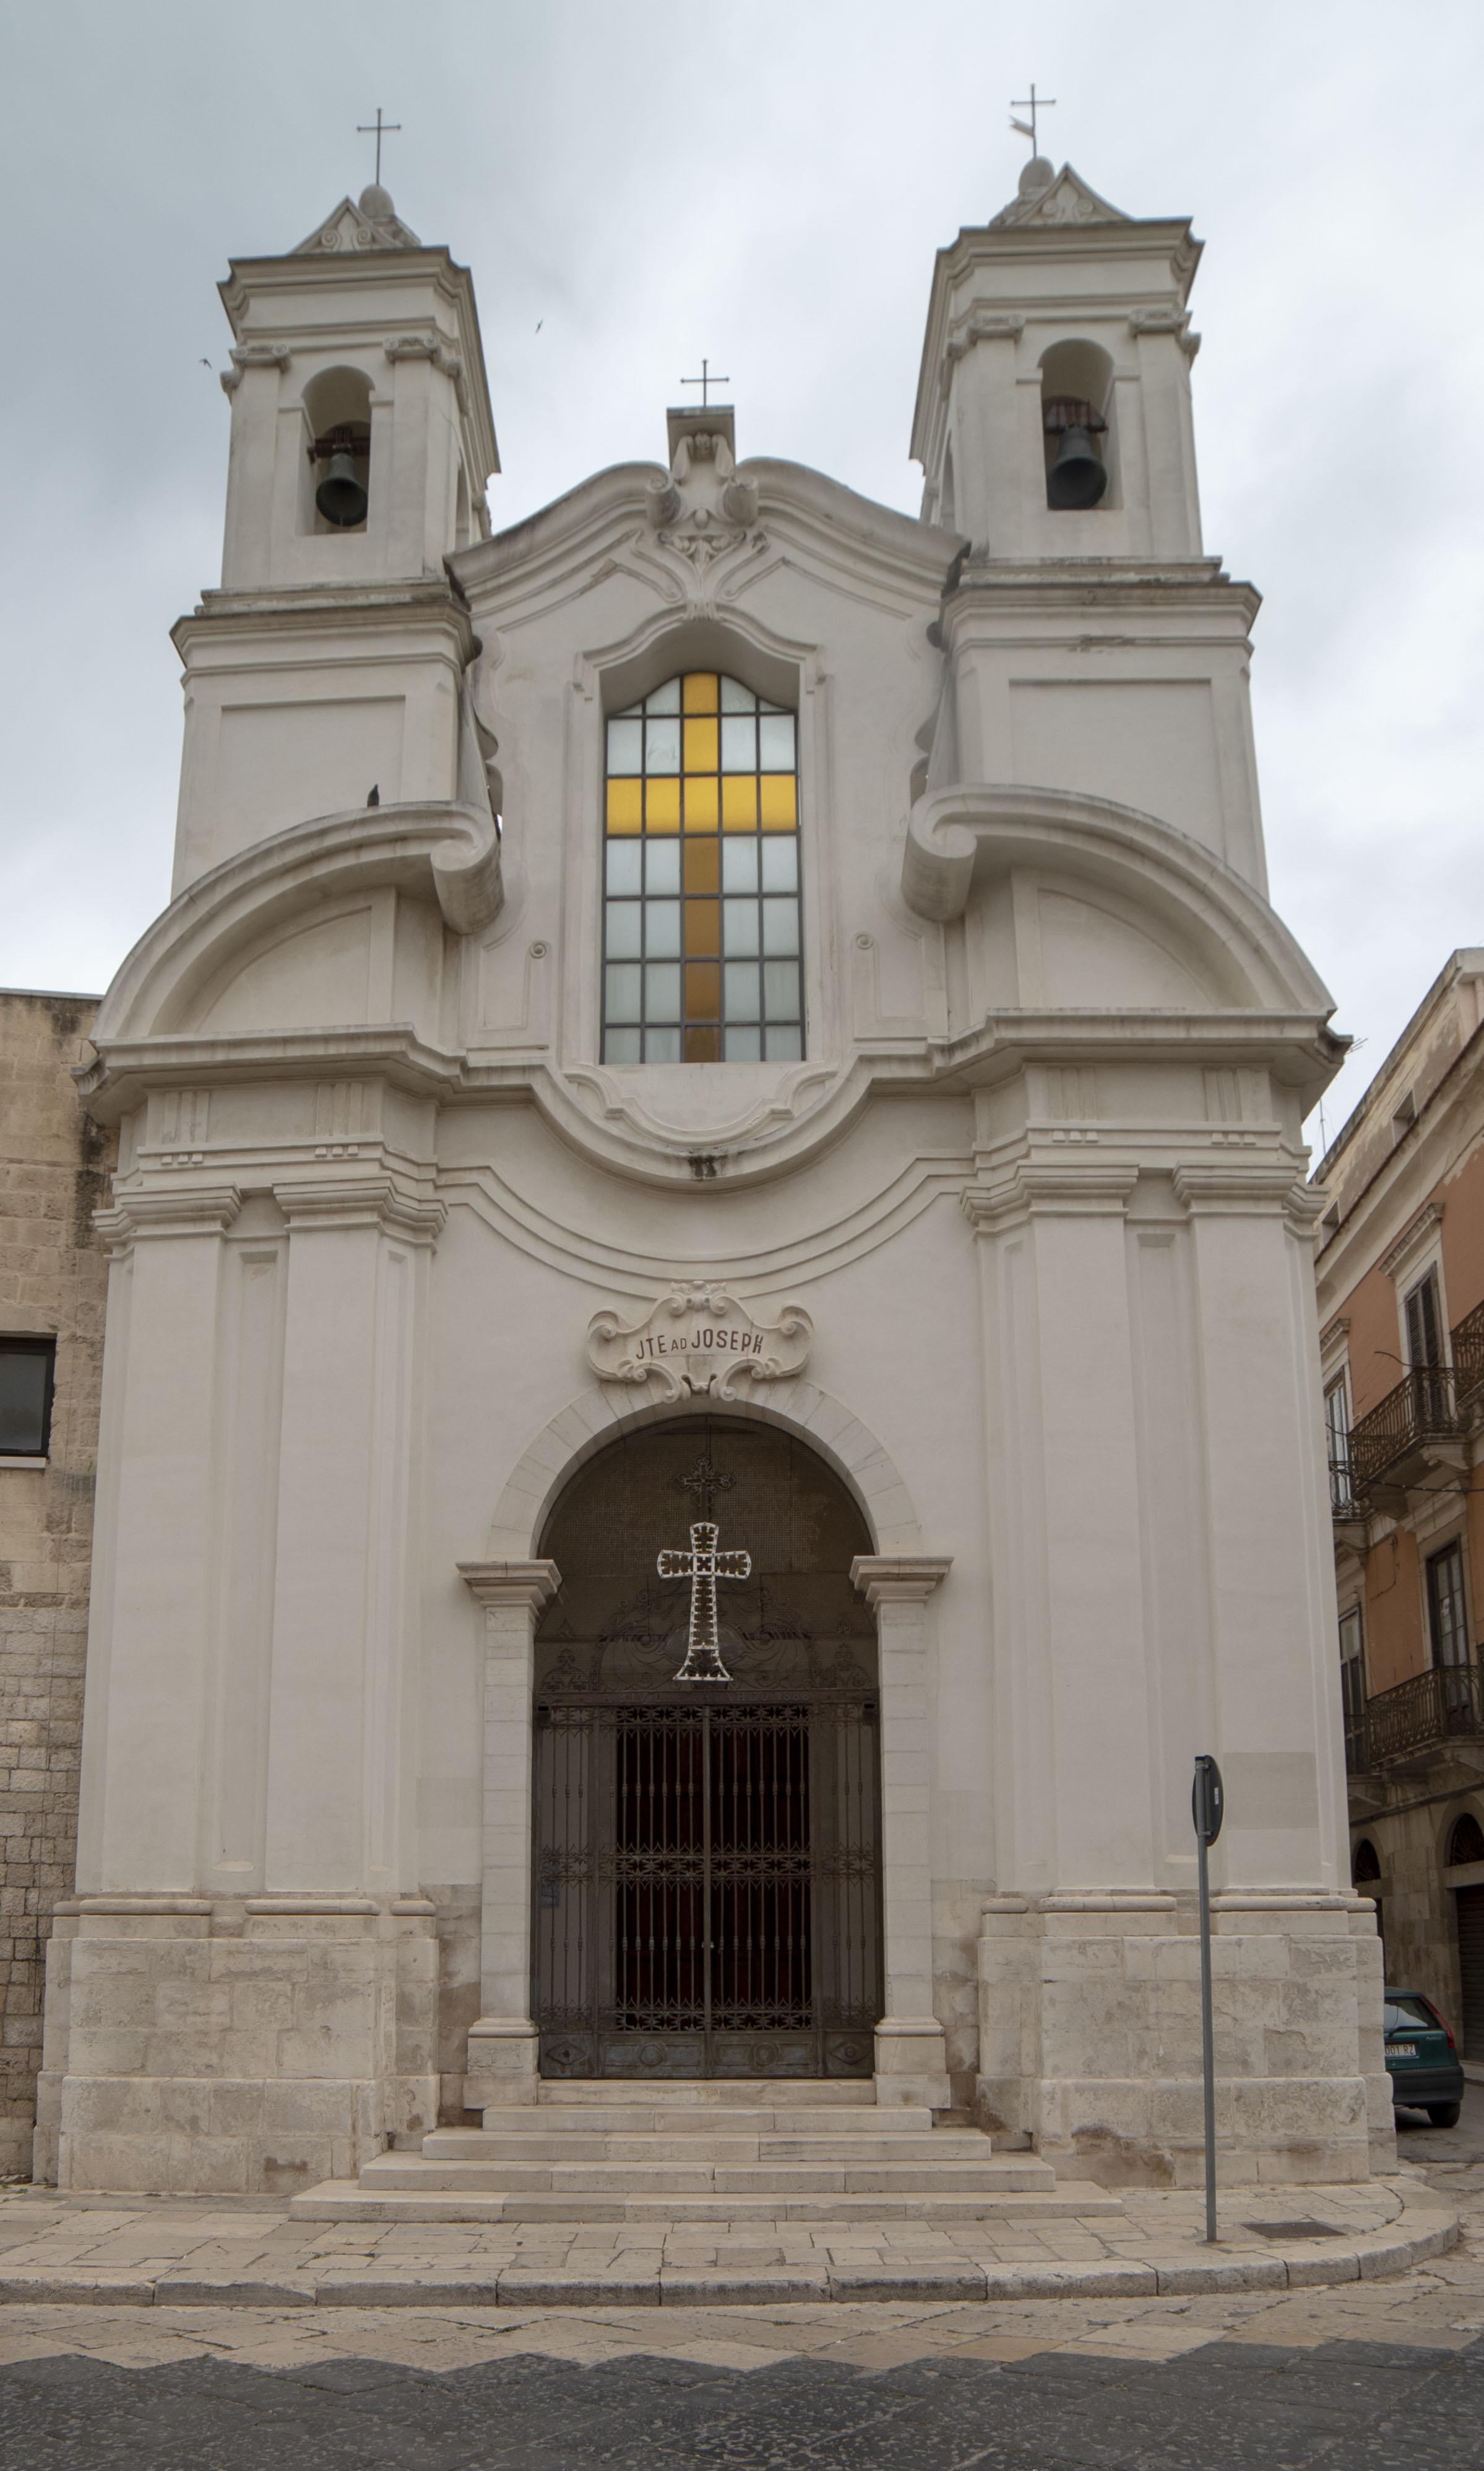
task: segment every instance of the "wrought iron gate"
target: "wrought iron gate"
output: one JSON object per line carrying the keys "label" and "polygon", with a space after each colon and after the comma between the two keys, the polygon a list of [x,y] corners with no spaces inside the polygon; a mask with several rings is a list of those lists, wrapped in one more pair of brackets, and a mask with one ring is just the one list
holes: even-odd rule
{"label": "wrought iron gate", "polygon": [[553,1692],[538,1702],[535,1720],[534,2001],[543,2075],[560,2077],[855,2077],[872,2073],[872,2031],[882,2012],[877,1701],[858,1670],[848,1680],[771,1696],[724,1688],[698,1700],[695,1688],[637,1699],[579,1690]]}

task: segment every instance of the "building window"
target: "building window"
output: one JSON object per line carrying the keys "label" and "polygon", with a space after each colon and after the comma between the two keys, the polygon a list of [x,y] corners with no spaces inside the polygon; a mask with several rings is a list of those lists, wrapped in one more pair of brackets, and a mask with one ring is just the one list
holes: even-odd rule
{"label": "building window", "polygon": [[693,671],[671,681],[607,720],[602,1057],[606,1063],[788,1062],[803,1056],[803,1024],[795,716],[724,674]]}
{"label": "building window", "polygon": [[1354,1506],[1351,1481],[1347,1380],[1343,1374],[1325,1392],[1325,1416],[1331,1513],[1338,1518],[1353,1513]]}
{"label": "building window", "polygon": [[0,1337],[0,1457],[44,1457],[48,1453],[54,1383],[56,1344],[54,1336]]}
{"label": "building window", "polygon": [[1438,1668],[1456,1668],[1468,1663],[1469,1656],[1462,1551],[1456,1540],[1429,1558],[1426,1564],[1427,1609],[1433,1661]]}
{"label": "building window", "polygon": [[1450,1834],[1447,1862],[1449,1867],[1459,1867],[1470,1864],[1484,1864],[1484,1830],[1473,1814],[1464,1813],[1455,1823]]}
{"label": "building window", "polygon": [[1415,1371],[1436,1368],[1442,1365],[1442,1324],[1436,1270],[1430,1270],[1406,1296],[1404,1305],[1409,1367]]}
{"label": "building window", "polygon": [[1340,1616],[1339,1627],[1343,1712],[1347,1772],[1363,1773],[1366,1766],[1364,1733],[1365,1692],[1361,1612],[1354,1607]]}

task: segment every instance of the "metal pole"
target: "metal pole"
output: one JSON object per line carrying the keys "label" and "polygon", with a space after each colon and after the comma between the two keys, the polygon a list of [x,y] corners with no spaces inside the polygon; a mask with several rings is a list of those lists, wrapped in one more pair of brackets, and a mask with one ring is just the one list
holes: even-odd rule
{"label": "metal pole", "polygon": [[1203,1827],[1197,1826],[1201,1997],[1206,2208],[1206,2238],[1209,2245],[1216,2243],[1215,2155],[1215,2125],[1210,1896],[1207,1837]]}

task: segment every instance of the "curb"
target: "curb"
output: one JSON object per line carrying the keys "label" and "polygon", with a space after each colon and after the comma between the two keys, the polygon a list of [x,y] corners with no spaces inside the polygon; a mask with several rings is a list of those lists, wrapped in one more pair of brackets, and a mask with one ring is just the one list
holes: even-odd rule
{"label": "curb", "polygon": [[1312,2288],[1397,2276],[1455,2246],[1459,2217],[1449,2209],[1409,2206],[1407,2211],[1442,2217],[1402,2237],[1371,2236],[1337,2248],[1316,2241],[1298,2243],[1285,2254],[1241,2252],[1205,2261],[1190,2257],[985,2270],[960,2260],[943,2269],[807,2268],[745,2273],[658,2266],[651,2274],[596,2274],[516,2267],[459,2274],[300,2273],[251,2279],[172,2271],[151,2276],[89,2271],[80,2268],[35,2271],[0,2269],[0,2304],[219,2308],[594,2308],[761,2306],[829,2302],[953,2305],[1033,2299],[1178,2296]]}

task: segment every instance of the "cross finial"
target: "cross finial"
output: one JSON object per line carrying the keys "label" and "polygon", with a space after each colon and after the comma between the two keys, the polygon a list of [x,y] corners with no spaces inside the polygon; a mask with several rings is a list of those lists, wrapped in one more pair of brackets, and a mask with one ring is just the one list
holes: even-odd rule
{"label": "cross finial", "polygon": [[712,380],[709,375],[709,360],[703,356],[702,372],[699,377],[683,378],[680,382],[683,387],[697,384],[702,386],[703,409],[708,407],[708,391],[710,384],[727,385],[731,383],[729,376],[723,375]]}
{"label": "cross finial", "polygon": [[692,1498],[695,1509],[703,1519],[710,1520],[714,1511],[716,1494],[733,1490],[736,1478],[732,1473],[718,1470],[711,1460],[708,1452],[704,1452],[690,1473],[674,1479],[673,1489]]}
{"label": "cross finial", "polygon": [[385,134],[400,131],[402,124],[385,124],[381,106],[377,107],[375,124],[358,125],[357,133],[373,134],[376,142],[375,168],[375,185],[381,186],[381,154],[382,141]]}
{"label": "cross finial", "polygon": [[[1039,152],[1036,122],[1038,111],[1055,106],[1056,98],[1038,98],[1035,83],[1031,82],[1028,100],[1012,101],[1010,127],[1016,131],[1026,136],[1031,142],[1033,158]],[[1017,112],[1027,110],[1030,115],[1028,124],[1012,116]]]}

